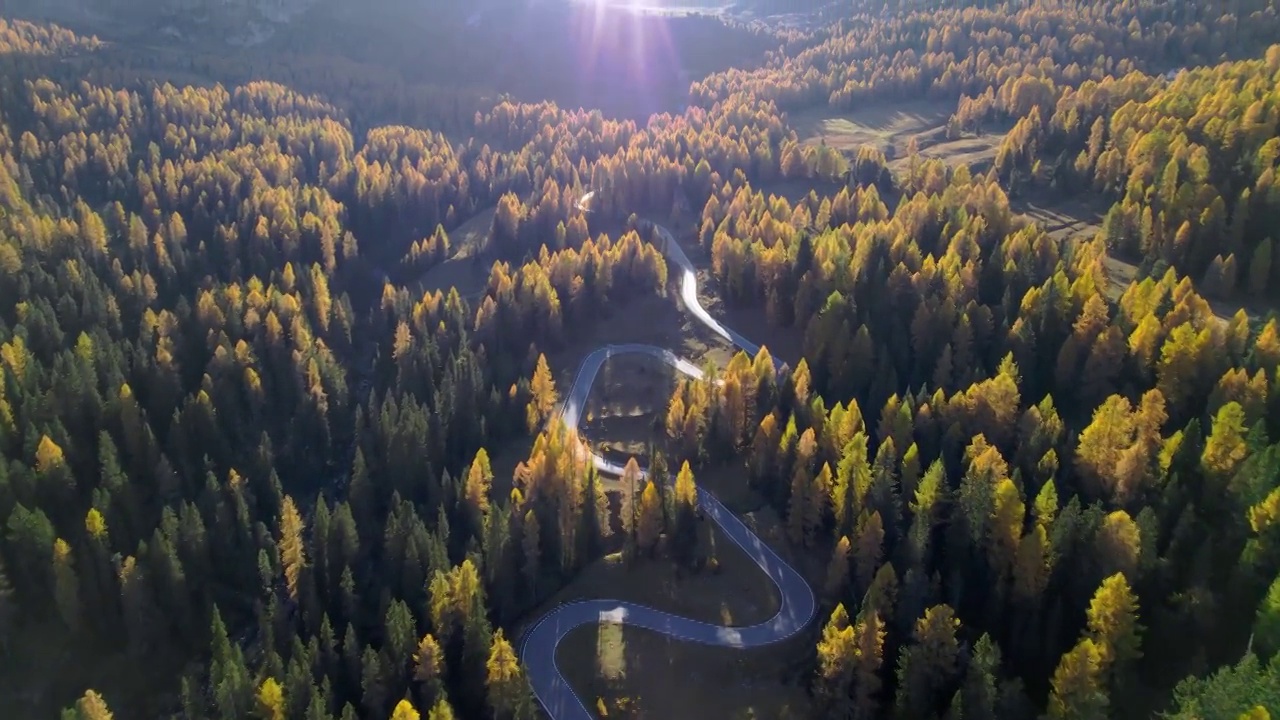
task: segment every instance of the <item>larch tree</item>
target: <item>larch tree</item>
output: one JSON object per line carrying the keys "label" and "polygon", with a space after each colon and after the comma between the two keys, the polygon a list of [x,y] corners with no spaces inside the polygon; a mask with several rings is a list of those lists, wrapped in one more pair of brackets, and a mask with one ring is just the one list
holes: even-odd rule
{"label": "larch tree", "polygon": [[486,666],[487,673],[486,682],[488,705],[495,718],[499,720],[505,720],[509,718],[528,718],[531,707],[528,687],[513,648],[499,628],[494,634],[491,648]]}
{"label": "larch tree", "polygon": [[487,451],[483,447],[477,450],[475,457],[467,470],[465,484],[465,496],[467,504],[478,519],[489,512],[489,494],[493,479],[493,473]]}
{"label": "larch tree", "polygon": [[1106,515],[1098,529],[1094,541],[1098,563],[1105,578],[1117,572],[1121,573],[1132,582],[1137,581],[1143,543],[1139,526],[1125,510],[1116,510]]}
{"label": "larch tree", "polygon": [[1109,699],[1102,680],[1101,651],[1090,638],[1084,638],[1074,648],[1063,655],[1052,677],[1051,690],[1048,706],[1048,719],[1053,720],[1095,720],[1106,716],[1109,705]]}
{"label": "larch tree", "polygon": [[695,555],[698,542],[697,516],[698,508],[697,491],[693,472],[688,461],[684,461],[677,475],[674,487],[674,493],[676,509],[673,543],[673,551],[682,562],[691,562]]}
{"label": "larch tree", "polygon": [[68,629],[74,632],[80,628],[83,612],[80,595],[80,584],[74,565],[70,546],[59,537],[53,544],[53,558],[54,598],[59,615]]}
{"label": "larch tree", "polygon": [[853,720],[873,720],[878,717],[880,709],[878,699],[882,685],[880,672],[883,661],[883,649],[886,633],[886,629],[879,613],[874,610],[861,615],[853,630],[853,640],[856,650],[854,665]]}
{"label": "larch tree", "polygon": [[1138,601],[1123,573],[1117,573],[1104,580],[1094,595],[1087,612],[1087,624],[1089,637],[1097,651],[1099,669],[1114,679],[1122,679],[1133,662],[1141,657],[1141,636],[1144,630],[1138,621]]}
{"label": "larch tree", "polygon": [[928,716],[931,709],[939,703],[941,698],[950,696],[957,669],[959,646],[956,633],[961,624],[949,606],[939,605],[927,609],[922,617],[917,620],[914,632],[914,644],[902,647],[898,664],[898,690],[896,700],[896,716],[904,720]]}
{"label": "larch tree", "polygon": [[621,524],[625,540],[629,553],[634,553],[636,548],[636,538],[640,505],[639,493],[643,482],[642,474],[634,455],[628,461],[624,468],[620,482],[621,489],[620,512]]}
{"label": "larch tree", "polygon": [[255,696],[255,716],[261,720],[283,720],[287,717],[285,696],[281,686],[273,677],[267,677],[261,682]]}
{"label": "larch tree", "polygon": [[1219,409],[1213,420],[1211,431],[1205,443],[1201,463],[1206,475],[1222,488],[1248,454],[1248,448],[1245,441],[1246,430],[1244,425],[1245,419],[1242,407],[1237,402],[1229,402]]}
{"label": "larch tree", "polygon": [[94,690],[88,689],[76,702],[74,711],[76,720],[113,720],[114,715],[110,710],[103,696]]}
{"label": "larch tree", "polygon": [[431,707],[426,720],[454,720],[455,715],[451,706],[447,700],[442,697]]}
{"label": "larch tree", "polygon": [[436,700],[443,697],[443,681],[442,674],[444,659],[443,651],[433,635],[429,633],[421,638],[414,656],[414,671],[413,680],[419,683],[421,690],[420,695],[422,707],[431,707]]}
{"label": "larch tree", "polygon": [[390,720],[419,720],[420,716],[418,712],[410,702],[406,699],[401,699],[394,708],[390,716]]}
{"label": "larch tree", "polygon": [[533,375],[530,382],[530,388],[532,395],[526,414],[527,426],[530,433],[534,433],[540,425],[548,419],[553,411],[558,401],[558,396],[555,383],[544,354],[539,354]]}
{"label": "larch tree", "polygon": [[303,521],[291,497],[286,495],[281,509],[280,530],[278,545],[278,561],[284,574],[287,592],[296,603],[300,596],[300,579],[306,563],[305,548],[303,537]]}
{"label": "larch tree", "polygon": [[836,544],[827,568],[824,585],[824,592],[828,599],[835,599],[841,597],[847,590],[850,573],[850,563],[851,545],[847,536],[842,536]]}
{"label": "larch tree", "polygon": [[820,711],[824,717],[846,718],[852,714],[852,702],[851,691],[854,678],[856,647],[853,628],[843,605],[838,603],[824,628],[817,646],[817,666],[814,687],[814,693]]}
{"label": "larch tree", "polygon": [[881,563],[884,553],[885,530],[880,514],[875,512],[863,518],[859,525],[857,539],[854,551],[855,593],[860,595],[869,587]]}
{"label": "larch tree", "polygon": [[651,555],[654,551],[663,530],[663,513],[662,502],[657,490],[656,482],[646,482],[640,498],[640,508],[638,513],[636,531],[636,542],[639,552]]}

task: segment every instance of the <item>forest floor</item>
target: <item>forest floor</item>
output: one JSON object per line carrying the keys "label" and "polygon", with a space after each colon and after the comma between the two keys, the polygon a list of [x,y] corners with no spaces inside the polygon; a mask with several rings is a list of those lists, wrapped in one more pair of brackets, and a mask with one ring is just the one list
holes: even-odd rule
{"label": "forest floor", "polygon": [[476,261],[476,257],[482,250],[489,233],[496,210],[496,206],[480,212],[457,227],[449,235],[451,247],[449,259],[425,272],[412,286],[420,293],[440,290],[446,293],[452,287],[456,287],[461,296],[468,297],[484,290],[489,274],[489,264]]}

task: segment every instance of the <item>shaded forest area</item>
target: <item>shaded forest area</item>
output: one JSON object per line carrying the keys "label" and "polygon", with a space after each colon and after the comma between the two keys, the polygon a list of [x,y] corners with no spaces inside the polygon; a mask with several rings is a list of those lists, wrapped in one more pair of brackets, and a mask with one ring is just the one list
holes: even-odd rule
{"label": "shaded forest area", "polygon": [[[357,87],[341,75],[322,94],[265,81],[213,86],[156,83],[127,48],[19,20],[0,25],[0,704],[22,717],[527,718],[535,710],[508,632],[610,544],[621,543],[630,558],[665,554],[696,572],[697,544],[688,542],[697,472],[733,462],[785,517],[790,544],[827,565],[810,672],[814,717],[1263,719],[1280,705],[1280,323],[1239,313],[1225,323],[1191,281],[1220,280],[1206,291],[1268,294],[1273,271],[1258,271],[1274,211],[1280,23],[1274,3],[1119,2],[921,10],[895,6],[770,53],[760,69],[718,72],[692,85],[689,109],[643,122],[504,100],[472,115],[419,97],[419,115],[384,86]],[[558,398],[547,356],[624,310],[631,300],[665,291],[668,267],[630,215],[664,218],[679,193],[698,211],[712,275],[726,301],[803,332],[803,359],[780,378],[767,355],[737,357],[707,380],[679,383],[665,417],[670,455],[647,459],[651,469],[680,469],[676,486],[623,481],[616,507],[561,428],[546,425]],[[902,177],[888,175],[883,154],[800,145],[783,112],[922,95],[955,100],[957,126],[998,118],[1015,123],[992,170],[984,176],[912,156]],[[1117,204],[1097,238],[1064,245],[1010,213],[1008,195],[1022,181],[1111,193]],[[412,294],[380,269],[402,261],[419,270],[450,257],[449,232],[496,206],[484,251],[490,277],[481,296]],[[1113,250],[1161,256],[1110,303],[1105,254]],[[847,185],[824,198],[815,191],[793,203],[754,187],[777,178],[841,180]],[[344,109],[388,91],[405,124],[377,125]],[[533,439],[513,478],[494,478],[490,453]],[[573,209],[584,188],[595,190],[612,238]],[[1161,81],[1169,66],[1217,65]]]}

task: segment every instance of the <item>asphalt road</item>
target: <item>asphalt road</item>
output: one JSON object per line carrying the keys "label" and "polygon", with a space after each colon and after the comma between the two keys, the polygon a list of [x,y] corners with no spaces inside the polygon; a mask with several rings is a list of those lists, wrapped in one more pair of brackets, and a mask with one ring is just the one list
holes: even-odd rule
{"label": "asphalt road", "polygon": [[[777,614],[765,622],[743,627],[721,626],[680,617],[642,605],[611,599],[584,600],[560,605],[536,621],[521,638],[520,656],[536,698],[552,720],[593,720],[596,716],[578,697],[556,666],[555,655],[559,642],[574,628],[603,621],[620,622],[691,642],[730,648],[748,648],[772,644],[788,638],[805,628],[816,614],[815,596],[804,578],[781,558],[711,493],[698,487],[698,503],[705,516],[715,522],[732,542],[739,546],[778,588],[781,601]],[[607,345],[592,352],[584,360],[560,410],[560,417],[570,429],[577,429],[585,402],[600,367],[610,357],[623,354],[646,354],[659,359],[686,375],[700,379],[704,373],[694,364],[668,350],[647,344]],[[714,332],[754,356],[760,348],[710,316],[697,300],[696,274],[690,261],[665,227],[655,226],[663,242],[666,258],[681,268],[681,297],[687,310]],[[591,459],[599,472],[620,476],[624,467],[593,454]],[[581,208],[591,195],[579,202]]]}

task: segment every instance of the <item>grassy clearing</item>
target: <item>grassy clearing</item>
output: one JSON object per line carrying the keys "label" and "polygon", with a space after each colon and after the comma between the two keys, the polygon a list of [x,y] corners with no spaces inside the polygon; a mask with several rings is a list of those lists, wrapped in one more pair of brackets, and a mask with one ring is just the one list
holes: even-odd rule
{"label": "grassy clearing", "polygon": [[852,154],[864,145],[874,147],[885,153],[891,170],[899,175],[907,169],[907,146],[914,137],[921,157],[939,159],[953,166],[966,165],[980,170],[992,161],[1004,136],[1004,130],[979,134],[967,133],[958,138],[950,139],[946,137],[946,123],[955,109],[954,102],[918,101],[905,103],[874,103],[848,113],[838,114],[827,108],[815,108],[790,115],[787,119],[804,143],[814,145],[824,142],[830,147]]}
{"label": "grassy clearing", "polygon": [[926,102],[901,103],[903,104],[874,103],[848,113],[837,113],[828,108],[820,107],[791,114],[786,118],[805,144],[816,144],[825,141],[828,146],[844,151],[856,151],[863,145],[877,146],[888,154],[891,148],[904,149],[909,138],[943,126],[955,109],[954,103]]}
{"label": "grassy clearing", "polygon": [[483,290],[488,279],[490,263],[476,261],[487,239],[497,208],[489,208],[478,213],[450,233],[451,253],[449,259],[426,272],[410,285],[420,292],[448,291],[450,287],[456,287],[459,293],[465,297],[473,295]]}
{"label": "grassy clearing", "polygon": [[798,668],[804,661],[810,644],[808,636],[769,647],[746,650],[716,648],[682,642],[645,630],[607,623],[579,628],[562,640],[556,659],[570,684],[599,716],[610,718],[662,718],[787,719],[809,717],[809,699],[799,680]]}
{"label": "grassy clearing", "polygon": [[663,427],[666,406],[676,386],[677,374],[658,359],[645,355],[624,355],[611,358],[605,362],[586,401],[582,427],[584,437],[595,439],[595,450],[605,456],[623,462],[633,455],[645,465],[649,441],[657,442],[660,449],[667,451]]}

